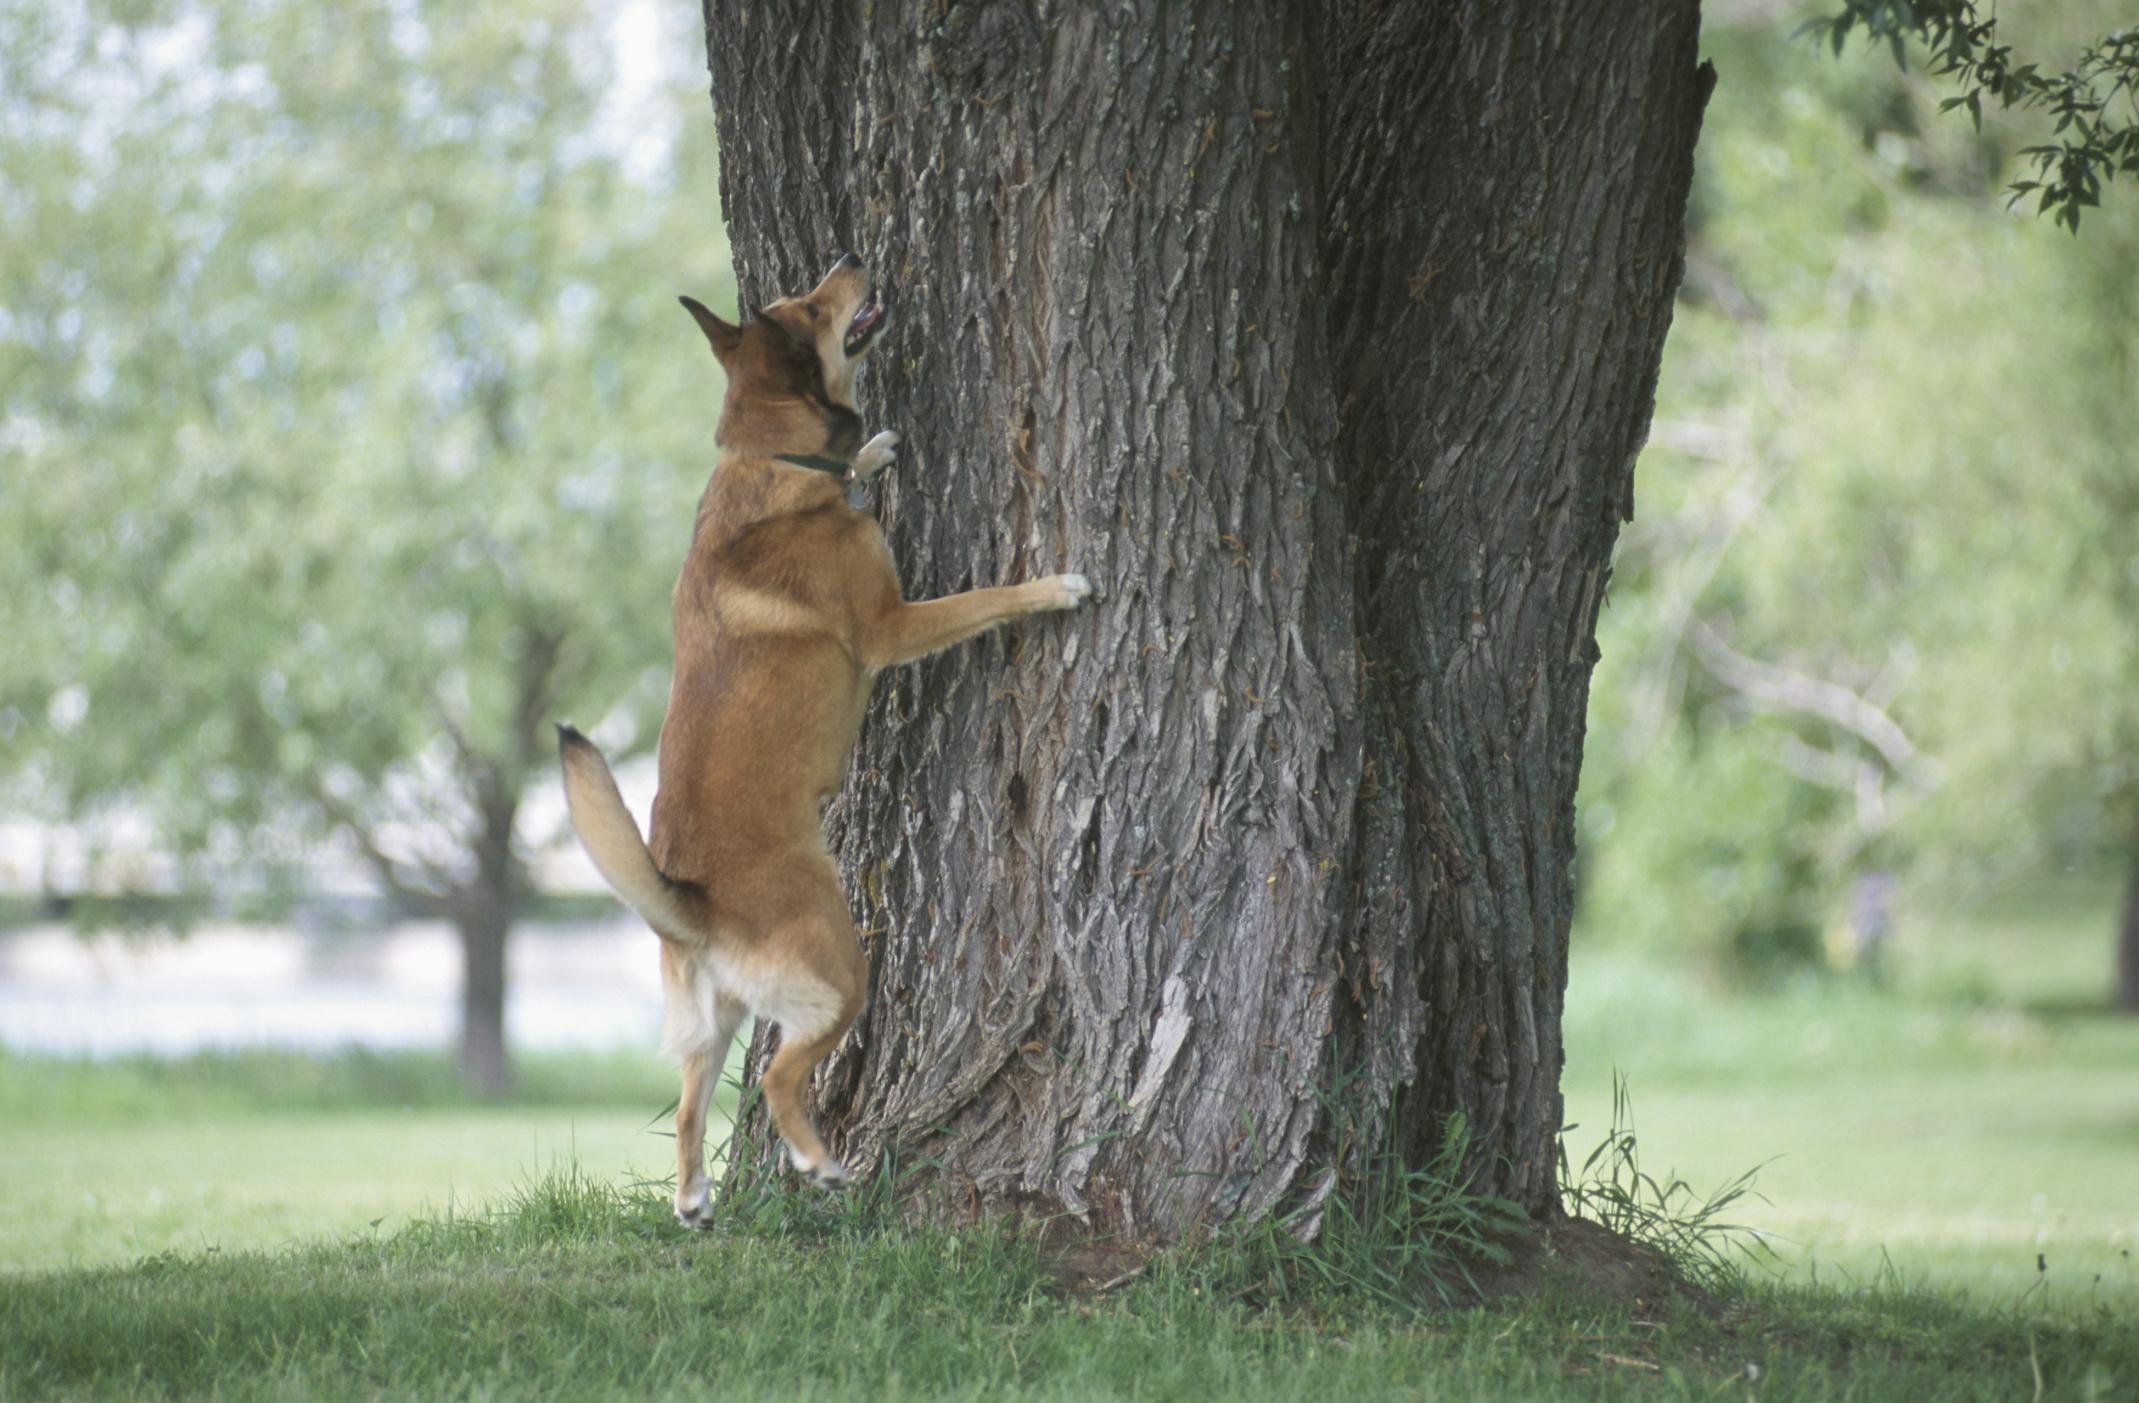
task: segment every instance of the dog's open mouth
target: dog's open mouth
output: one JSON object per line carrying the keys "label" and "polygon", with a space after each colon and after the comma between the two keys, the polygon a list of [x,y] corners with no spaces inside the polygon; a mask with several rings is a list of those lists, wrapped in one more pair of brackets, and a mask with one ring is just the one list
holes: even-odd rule
{"label": "dog's open mouth", "polygon": [[843,347],[845,355],[851,359],[862,352],[886,322],[888,313],[880,302],[865,302],[856,312],[845,334]]}

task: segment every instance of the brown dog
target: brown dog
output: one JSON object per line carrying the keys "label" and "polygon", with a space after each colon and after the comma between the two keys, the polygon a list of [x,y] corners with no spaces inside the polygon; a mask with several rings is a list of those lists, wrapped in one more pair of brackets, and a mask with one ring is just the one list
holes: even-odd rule
{"label": "brown dog", "polygon": [[1026,613],[1074,608],[1092,593],[1084,576],[1068,574],[921,603],[905,602],[878,523],[849,505],[846,477],[870,478],[892,460],[899,436],[882,432],[864,446],[852,396],[855,370],[885,322],[860,260],[846,254],[807,296],[778,300],[739,328],[685,297],[729,380],[715,439],[719,453],[672,601],[675,670],[659,747],[659,781],[649,846],[643,842],[599,751],[573,728],[559,727],[565,790],[575,831],[606,880],[659,934],[666,1003],[663,1049],[681,1060],[675,1213],[689,1227],[708,1223],[708,1185],[701,1158],[706,1110],[729,1043],[747,1013],[778,1023],[782,1042],[763,1078],[764,1097],[795,1167],[821,1186],[843,1183],[847,1172],[818,1136],[802,1099],[811,1071],[839,1041],[862,1006],[867,968],[820,827],[820,813],[841,780],[874,676]]}

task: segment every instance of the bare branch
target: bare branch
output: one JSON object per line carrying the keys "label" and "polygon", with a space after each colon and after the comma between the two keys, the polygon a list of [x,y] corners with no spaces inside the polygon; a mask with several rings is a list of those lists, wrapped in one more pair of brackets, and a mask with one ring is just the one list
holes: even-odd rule
{"label": "bare branch", "polygon": [[1795,736],[1785,736],[1779,758],[1784,768],[1799,779],[1848,794],[1856,805],[1856,829],[1868,838],[1884,831],[1892,821],[1886,792],[1887,770],[1880,764],[1859,755],[1844,755],[1808,744]]}
{"label": "bare branch", "polygon": [[565,632],[557,627],[527,624],[527,640],[516,671],[517,688],[513,739],[517,762],[522,772],[535,763],[548,732],[551,690],[566,641]]}
{"label": "bare branch", "polygon": [[1847,756],[1808,743],[1793,735],[1786,735],[1778,757],[1782,767],[1794,777],[1820,787],[1854,795],[1859,784],[1859,769],[1869,762],[1858,756]]}
{"label": "bare branch", "polygon": [[1735,651],[1704,620],[1690,620],[1688,631],[1696,656],[1712,677],[1753,704],[1770,710],[1818,717],[1854,735],[1878,753],[1891,771],[1899,775],[1910,771],[1917,761],[1917,748],[1886,712],[1843,685],[1754,659]]}
{"label": "bare branch", "polygon": [[[421,915],[436,917],[448,915],[457,886],[446,873],[428,863],[405,864],[386,853],[377,843],[370,825],[352,804],[334,794],[316,774],[307,779],[307,790],[334,826],[346,831],[383,886],[396,898]],[[415,867],[416,875],[409,874],[407,867]]]}
{"label": "bare branch", "polygon": [[433,693],[433,709],[440,727],[458,758],[470,789],[477,797],[485,794],[498,783],[498,765],[494,759],[484,754],[455,714],[451,705],[443,696]]}

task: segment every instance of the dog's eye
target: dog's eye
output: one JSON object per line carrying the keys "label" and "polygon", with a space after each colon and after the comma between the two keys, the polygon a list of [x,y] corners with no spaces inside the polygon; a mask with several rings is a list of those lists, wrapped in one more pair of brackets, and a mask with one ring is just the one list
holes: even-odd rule
{"label": "dog's eye", "polygon": [[819,311],[815,306],[810,305],[805,307],[806,314],[811,321],[816,321],[819,316]]}

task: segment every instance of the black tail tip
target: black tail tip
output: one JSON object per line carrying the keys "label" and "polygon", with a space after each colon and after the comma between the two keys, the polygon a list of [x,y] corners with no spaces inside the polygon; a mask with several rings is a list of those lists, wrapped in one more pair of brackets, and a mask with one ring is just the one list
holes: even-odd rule
{"label": "black tail tip", "polygon": [[575,747],[586,747],[591,745],[587,738],[570,723],[555,722],[560,752],[567,751]]}

